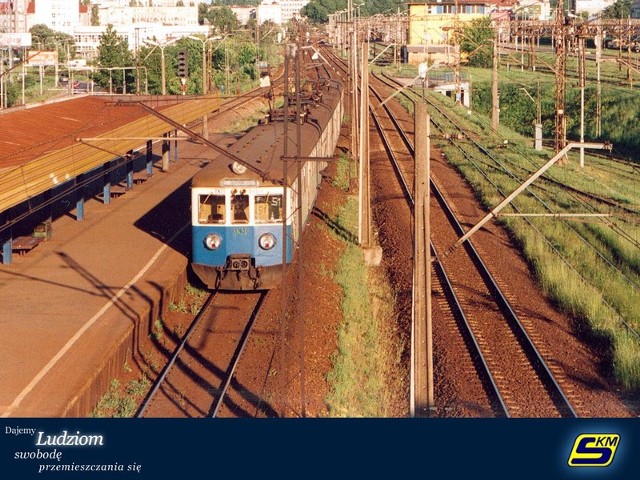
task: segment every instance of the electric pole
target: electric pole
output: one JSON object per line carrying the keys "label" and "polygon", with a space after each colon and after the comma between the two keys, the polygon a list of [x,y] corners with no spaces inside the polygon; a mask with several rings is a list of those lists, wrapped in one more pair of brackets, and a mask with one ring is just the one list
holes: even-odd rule
{"label": "electric pole", "polygon": [[371,207],[369,185],[370,187],[369,169],[369,123],[368,72],[368,38],[367,41],[363,41],[362,46],[361,90],[360,113],[360,141],[359,196],[359,223],[358,240],[361,247],[368,248],[372,247],[371,217]]}
{"label": "electric pole", "polygon": [[493,43],[493,57],[492,80],[492,127],[497,132],[499,124],[499,99],[498,76],[499,53],[498,48],[498,34],[497,29],[494,30]]}
{"label": "electric pole", "polygon": [[[579,78],[579,83],[581,100],[580,121],[580,139],[581,143],[584,143],[585,126],[585,88],[586,78],[585,55],[585,37],[579,34],[578,39]],[[580,166],[584,168],[584,147],[580,147]]]}
{"label": "electric pole", "polygon": [[602,45],[603,41],[602,26],[600,22],[600,15],[598,15],[598,24],[596,38],[595,40],[596,52],[597,86],[596,87],[596,107],[595,130],[595,134],[596,138],[599,138],[601,134],[601,111],[602,107],[601,98],[602,91],[600,73],[601,73]]}
{"label": "electric pole", "polygon": [[429,206],[430,188],[429,190],[430,164],[429,118],[425,102],[419,102],[415,104],[414,123],[415,164],[414,197],[414,249],[412,335],[412,371],[410,412],[412,417],[426,417],[435,406],[433,384],[432,324],[431,319],[431,272]]}
{"label": "electric pole", "polygon": [[565,114],[566,80],[566,41],[565,20],[563,0],[558,0],[557,4],[554,30],[555,48],[556,55],[555,60],[556,86],[555,84],[555,134],[554,149],[556,154],[566,146],[566,118]]}
{"label": "electric pole", "polygon": [[[353,21],[351,27],[353,29],[351,41],[351,51],[349,57],[350,74],[349,74],[351,85],[351,153],[354,163],[358,156],[358,69],[358,34],[356,17],[352,11],[352,17]],[[354,8],[350,0],[350,9]],[[351,178],[350,172],[348,177]]]}

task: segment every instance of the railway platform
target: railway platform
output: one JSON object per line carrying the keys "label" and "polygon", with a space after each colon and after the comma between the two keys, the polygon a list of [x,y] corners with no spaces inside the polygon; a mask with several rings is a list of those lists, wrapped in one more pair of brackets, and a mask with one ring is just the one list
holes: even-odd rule
{"label": "railway platform", "polygon": [[185,141],[180,147],[180,159],[166,173],[156,166],[152,176],[105,205],[97,197],[86,202],[83,221],[77,221],[72,212],[53,221],[51,237],[23,255],[16,255],[11,265],[0,265],[0,370],[0,417],[86,417],[137,346],[136,339],[151,332],[153,323],[185,287],[189,248],[189,181],[205,161],[218,156],[209,147]]}

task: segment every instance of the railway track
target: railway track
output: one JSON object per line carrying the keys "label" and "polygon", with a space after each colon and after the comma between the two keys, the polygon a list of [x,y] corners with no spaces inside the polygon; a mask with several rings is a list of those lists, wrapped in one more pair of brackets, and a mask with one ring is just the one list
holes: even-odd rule
{"label": "railway track", "polygon": [[[462,356],[465,362],[472,364],[477,379],[486,395],[485,399],[475,398],[479,409],[497,416],[564,416],[573,417],[577,415],[565,393],[524,328],[510,303],[471,244],[467,248],[461,249],[445,262],[437,261],[434,290],[438,300],[446,298],[450,301],[442,309],[447,310],[452,321],[460,331],[461,341],[468,351]],[[412,192],[413,178],[413,144],[389,107],[381,104],[388,93],[381,94],[373,83],[370,87],[372,100],[371,115],[391,160],[409,208],[413,208]],[[462,228],[455,218],[443,195],[432,180],[432,190],[437,201],[432,201],[432,223],[435,234],[430,245],[435,257],[462,234]]]}
{"label": "railway track", "polygon": [[[513,181],[514,188],[535,172],[535,168],[529,169],[513,163],[504,161],[481,144],[479,140],[465,130],[440,106],[427,98],[420,96],[432,109],[438,119],[431,118],[432,123],[451,144],[499,194],[503,199],[508,194],[487,172],[493,170]],[[528,193],[539,205],[540,211],[552,214],[567,208],[567,203],[558,203],[556,199],[560,192],[567,196],[566,202],[571,202],[574,208],[592,213],[616,213],[619,218],[630,224],[637,224],[639,211],[611,198],[606,198],[571,186],[564,181],[546,175],[539,178],[539,183],[529,186]],[[629,286],[636,291],[640,289],[640,285],[606,249],[593,244],[590,240],[590,233],[571,221],[561,220],[569,231],[608,268],[615,272]],[[601,220],[613,231],[637,248],[640,248],[640,243],[614,220],[605,219]],[[553,241],[546,236],[526,215],[522,220],[544,240],[569,267],[576,270],[553,245]],[[620,323],[631,335],[640,340],[640,333],[629,324],[624,318],[620,317]],[[388,77],[380,78],[390,88],[397,88],[399,84]],[[526,159],[527,155],[517,147],[509,144],[507,148],[514,149],[515,153]],[[629,168],[628,162],[612,160],[620,168]],[[516,213],[523,213],[517,206],[512,205]],[[407,94],[407,99],[413,99]]]}
{"label": "railway track", "polygon": [[[439,118],[431,118],[431,122],[442,135],[450,139],[450,143],[467,159],[472,162],[480,162],[485,168],[505,172],[519,184],[535,173],[538,167],[527,168],[511,163],[507,164],[481,143],[479,139],[462,128],[445,110],[435,103],[426,98],[424,99]],[[607,209],[615,209],[623,214],[638,215],[639,211],[626,205],[612,197],[605,197],[568,185],[566,181],[553,178],[550,173],[541,177],[539,183],[532,185],[529,189],[542,191],[552,198],[557,192],[549,189],[549,186],[558,188],[587,200],[598,204]],[[611,171],[615,168],[618,172],[622,169],[630,170],[630,175],[633,175],[634,169],[627,161],[615,159],[608,155],[596,154],[589,152],[590,157],[600,158],[599,166],[604,166],[608,163],[613,163],[617,167],[607,166]],[[507,150],[513,151],[517,154],[526,157],[525,153],[502,136],[501,139]],[[388,76],[384,76],[379,78],[392,88],[398,88],[399,84]],[[455,139],[463,140],[469,146],[465,149]],[[480,153],[477,157],[472,154],[471,149]],[[541,204],[547,203],[538,197]]]}
{"label": "railway track", "polygon": [[[471,243],[467,243],[466,252],[457,253],[458,258],[448,260],[448,268],[441,260],[437,260],[440,276],[448,278],[448,282],[439,278],[440,287],[449,296],[456,299],[455,314],[463,320],[465,336],[469,337],[476,351],[471,353],[482,359],[484,383],[492,385],[492,405],[500,404],[500,413],[506,416],[576,416],[570,402],[524,328],[509,301]],[[437,185],[431,180],[432,191],[439,207],[432,210],[432,226],[437,233],[432,240],[431,247],[436,257],[461,236],[464,231]],[[412,173],[406,174],[406,165],[398,165],[399,175],[412,177]],[[403,132],[404,143],[413,157],[413,147]],[[523,390],[521,380],[527,378],[527,387]],[[379,101],[383,100],[381,95],[374,92]],[[476,309],[475,305],[484,305],[483,309]],[[395,128],[400,124],[394,119]],[[394,116],[388,108],[389,117]],[[402,182],[405,186],[411,182]],[[379,130],[385,128],[380,124]]]}
{"label": "railway track", "polygon": [[[154,417],[277,417],[286,415],[289,408],[295,416],[297,410],[291,403],[292,387],[289,375],[291,357],[295,358],[294,347],[286,343],[285,338],[301,322],[291,318],[288,306],[280,305],[283,311],[274,315],[275,296],[267,302],[270,291],[225,293],[217,291],[212,293],[191,325],[139,410],[137,416]],[[231,101],[220,112],[236,109],[256,96],[249,95],[235,102]],[[277,288],[275,295],[283,295],[283,303],[288,297]],[[255,326],[259,318],[261,327]],[[261,315],[262,309],[270,311]]]}
{"label": "railway track", "polygon": [[[194,320],[138,411],[136,417],[204,417],[255,416],[272,410],[261,398],[259,392],[252,392],[245,388],[235,375],[251,336],[259,313],[268,293],[229,294],[217,292],[211,294]],[[276,337],[273,330],[268,336]],[[272,338],[272,347],[277,342]]]}

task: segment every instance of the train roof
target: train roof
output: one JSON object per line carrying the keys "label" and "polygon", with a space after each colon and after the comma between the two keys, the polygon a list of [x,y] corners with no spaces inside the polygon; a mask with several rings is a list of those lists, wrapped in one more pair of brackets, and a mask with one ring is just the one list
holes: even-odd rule
{"label": "train roof", "polygon": [[[249,169],[240,177],[260,180],[260,186],[282,185],[283,171],[283,157],[285,150],[285,132],[284,111],[280,108],[268,123],[255,126],[226,150],[233,156],[220,155],[193,177],[192,187],[207,187],[219,185],[223,179],[240,178],[231,168],[234,157],[242,160]],[[290,99],[289,114],[290,121],[286,123],[288,140],[286,154],[289,159],[298,155],[308,157],[317,143],[342,98],[342,84],[334,81],[320,80],[320,86],[302,95],[301,103],[304,111],[303,120],[300,125],[300,143],[298,139],[298,127],[295,122],[296,102],[295,98]],[[288,163],[288,184],[296,177],[297,168],[294,160]]]}

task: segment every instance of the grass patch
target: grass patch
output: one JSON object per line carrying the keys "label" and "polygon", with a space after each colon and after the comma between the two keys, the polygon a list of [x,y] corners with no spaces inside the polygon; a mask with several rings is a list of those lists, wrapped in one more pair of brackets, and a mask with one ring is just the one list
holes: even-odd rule
{"label": "grass patch", "polygon": [[[371,272],[364,262],[363,253],[359,246],[347,243],[344,252],[337,265],[334,279],[343,291],[341,304],[343,320],[338,329],[338,349],[333,359],[333,369],[328,376],[330,391],[326,399],[330,417],[386,417],[392,415],[388,407],[393,403],[388,400],[398,393],[397,385],[393,385],[390,379],[397,379],[398,375],[390,375],[389,371],[398,367],[400,348],[389,339],[396,338],[384,329],[385,320],[393,316],[392,310],[393,300],[389,300],[390,292],[385,282]],[[357,231],[358,210],[356,200],[349,199],[335,220],[342,228],[352,232]],[[386,312],[381,306],[386,305]]]}
{"label": "grass patch", "polygon": [[164,328],[164,324],[163,319],[159,318],[154,322],[154,326],[153,331],[151,335],[157,340],[161,340],[163,336]]}
{"label": "grass patch", "polygon": [[169,311],[174,312],[185,313],[189,312],[184,298],[181,298],[179,302],[177,303],[172,302],[169,306]]}
{"label": "grass patch", "polygon": [[335,177],[332,182],[334,186],[346,192],[350,190],[352,179],[356,178],[356,171],[355,162],[352,162],[346,154],[340,153],[337,161]]}
{"label": "grass patch", "polygon": [[151,383],[145,376],[134,380],[123,386],[119,380],[114,379],[110,382],[110,386],[108,391],[100,400],[98,404],[91,414],[91,418],[128,418],[133,416],[137,410],[139,402],[149,390]]}
{"label": "grass patch", "polygon": [[186,292],[190,299],[189,311],[193,316],[197,316],[201,309],[204,303],[204,300],[207,294],[206,290],[195,287],[190,284],[186,285]]}

